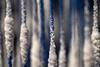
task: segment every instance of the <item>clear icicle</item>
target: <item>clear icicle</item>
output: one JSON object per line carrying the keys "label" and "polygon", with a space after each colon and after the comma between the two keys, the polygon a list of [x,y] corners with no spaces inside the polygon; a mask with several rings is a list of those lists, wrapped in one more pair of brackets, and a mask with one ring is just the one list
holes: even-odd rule
{"label": "clear icicle", "polygon": [[8,66],[12,67],[12,66],[13,60],[12,62],[13,54],[13,46],[14,42],[13,44],[14,40],[14,31],[13,33],[14,29],[14,20],[12,16],[11,5],[11,4],[10,0],[6,0],[6,5],[7,3],[6,10],[6,16],[4,22],[5,27],[4,25],[5,37],[5,44],[7,52],[8,64]]}
{"label": "clear icicle", "polygon": [[90,20],[89,7],[89,1],[87,0],[85,0],[84,14],[86,15],[84,15],[85,21],[85,25],[84,30],[85,34],[84,47],[84,66],[87,67],[92,67],[93,63],[92,50],[91,36],[91,26],[92,22],[91,24]]}
{"label": "clear icicle", "polygon": [[[72,16],[72,34],[71,45],[69,57],[69,67],[80,67],[80,61],[79,52],[80,48],[78,47],[80,46],[79,43],[80,45],[79,41],[80,43],[79,38],[79,24],[78,13],[75,11],[76,12],[71,15],[75,14],[75,16]],[[73,18],[74,18],[74,19],[73,20]]]}
{"label": "clear icicle", "polygon": [[22,21],[21,26],[20,39],[20,43],[21,55],[22,65],[24,66],[26,64],[28,51],[29,46],[28,35],[28,30],[26,24],[26,16],[25,11],[26,13],[25,4],[24,0],[21,0],[21,13],[22,17],[20,18],[22,18],[21,23]]}
{"label": "clear icicle", "polygon": [[59,59],[59,67],[66,67],[67,66],[66,62],[67,63],[66,59],[67,60],[66,56],[66,52],[64,39],[64,31],[61,31],[60,40],[60,45],[62,46],[60,46]]}
{"label": "clear icicle", "polygon": [[44,67],[41,65],[43,65],[41,61],[41,49],[39,39],[39,34],[38,23],[37,19],[38,21],[37,10],[37,1],[35,0],[33,0],[33,29],[32,42],[31,55],[31,67]]}
{"label": "clear icicle", "polygon": [[94,10],[93,13],[93,24],[92,33],[91,37],[93,46],[93,53],[94,55],[93,54],[94,58],[94,64],[95,62],[94,67],[100,67],[100,35],[98,27],[98,8],[97,1],[99,0],[94,0],[94,4],[93,9]]}

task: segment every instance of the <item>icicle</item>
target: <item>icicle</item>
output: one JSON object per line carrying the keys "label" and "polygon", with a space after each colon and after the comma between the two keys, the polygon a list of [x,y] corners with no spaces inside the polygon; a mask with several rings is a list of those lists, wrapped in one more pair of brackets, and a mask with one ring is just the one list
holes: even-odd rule
{"label": "icicle", "polygon": [[98,27],[98,8],[97,1],[99,0],[94,0],[94,4],[93,9],[94,10],[93,15],[93,24],[92,33],[91,37],[93,46],[94,50],[93,48],[93,52],[94,56],[93,54],[94,58],[94,63],[95,63],[94,67],[100,67],[100,35]]}
{"label": "icicle", "polygon": [[63,35],[64,31],[62,31],[60,35],[60,42],[61,46],[60,46],[59,59],[59,67],[66,67],[67,66],[66,61],[67,63],[66,59],[67,61],[66,55],[66,51],[65,47],[64,36],[63,37],[64,33]]}
{"label": "icicle", "polygon": [[0,67],[2,67],[2,47],[1,44],[2,46],[1,41],[1,31],[0,33]]}
{"label": "icicle", "polygon": [[84,66],[87,67],[92,67],[93,65],[93,60],[92,53],[92,49],[91,36],[91,30],[90,32],[91,28],[91,25],[89,11],[89,4],[88,0],[85,0],[85,5],[84,10],[85,18],[84,16],[85,20],[85,27],[84,28],[85,36],[84,49]]}
{"label": "icicle", "polygon": [[25,64],[27,59],[27,54],[28,50],[27,52],[29,46],[28,39],[28,31],[27,27],[25,23],[22,23],[21,26],[20,38],[20,42],[21,54],[22,63]]}
{"label": "icicle", "polygon": [[32,42],[31,55],[31,67],[44,67],[41,65],[43,65],[41,61],[41,49],[39,40],[39,36],[38,23],[37,18],[38,20],[37,11],[37,1],[35,0],[33,0],[33,29]]}
{"label": "icicle", "polygon": [[71,18],[72,22],[71,24],[72,24],[71,28],[72,26],[72,34],[71,38],[72,36],[71,41],[71,45],[69,57],[69,67],[80,67],[80,55],[79,57],[80,53],[79,50],[80,52],[80,42],[79,37],[80,39],[79,35],[80,37],[79,32],[79,17],[76,4],[77,1],[76,0],[72,0],[74,1],[73,4],[74,2],[73,9],[71,16],[72,14]]}
{"label": "icicle", "polygon": [[60,45],[59,59],[59,67],[66,67],[67,66],[66,61],[67,63],[66,59],[67,61],[66,55],[66,51],[65,47],[64,36],[63,25],[63,21],[62,10],[63,12],[62,5],[62,0],[59,0],[59,5],[60,5],[59,9],[60,13],[60,19],[59,17],[60,21],[60,43],[61,47]]}
{"label": "icicle", "polygon": [[46,67],[46,62],[47,64],[46,60],[47,62],[46,57],[46,53],[47,55],[46,50],[45,44],[46,46],[45,41],[45,28],[44,15],[44,0],[37,0],[38,10],[38,14],[39,28],[39,41],[41,48],[41,56],[40,54],[41,57],[42,67]]}
{"label": "icicle", "polygon": [[21,0],[21,14],[22,16],[21,23],[22,21],[21,26],[20,39],[20,44],[21,54],[21,58],[23,67],[25,66],[27,59],[28,50],[29,46],[28,35],[28,30],[26,24],[26,16],[25,11],[26,13],[25,4],[24,0]]}
{"label": "icicle", "polygon": [[48,63],[48,67],[57,67],[57,59],[56,50],[56,46],[54,40],[55,37],[54,32],[54,24],[53,11],[52,5],[53,5],[52,1],[54,0],[50,0],[50,43],[49,56]]}
{"label": "icicle", "polygon": [[6,16],[4,21],[5,27],[4,25],[5,37],[5,44],[7,52],[8,63],[8,67],[12,67],[13,59],[13,49],[14,35],[14,31],[13,33],[14,27],[14,20],[12,16],[11,5],[11,4],[10,0],[6,0],[6,5],[7,3],[6,10]]}

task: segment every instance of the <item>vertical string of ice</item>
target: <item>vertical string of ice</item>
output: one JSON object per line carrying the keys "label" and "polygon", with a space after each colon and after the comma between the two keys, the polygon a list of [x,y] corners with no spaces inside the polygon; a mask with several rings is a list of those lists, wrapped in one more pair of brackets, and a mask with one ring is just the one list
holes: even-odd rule
{"label": "vertical string of ice", "polygon": [[39,26],[38,21],[38,17],[37,13],[38,15],[37,6],[38,5],[39,8],[39,3],[37,4],[37,0],[33,0],[33,29],[32,42],[31,55],[31,67],[44,67],[41,65],[43,65],[41,61],[41,48],[39,40],[39,29],[38,26],[39,28],[38,24]]}
{"label": "vertical string of ice", "polygon": [[92,67],[93,63],[92,50],[91,36],[91,26],[92,22],[91,24],[90,20],[89,7],[89,1],[87,0],[84,1],[85,5],[84,8],[84,12],[85,24],[84,31],[85,35],[84,46],[84,66],[87,67]]}
{"label": "vertical string of ice", "polygon": [[98,27],[98,8],[97,1],[99,0],[92,0],[94,1],[93,12],[93,22],[92,33],[91,37],[93,46],[93,53],[94,55],[93,54],[94,58],[94,67],[100,67],[100,35]]}
{"label": "vertical string of ice", "polygon": [[39,28],[39,41],[41,48],[41,58],[42,66],[45,67],[46,65],[46,49],[45,44],[46,46],[45,41],[45,28],[44,15],[44,0],[37,0],[38,10],[38,14]]}
{"label": "vertical string of ice", "polygon": [[55,37],[54,32],[54,23],[53,10],[53,0],[49,0],[50,2],[50,43],[49,56],[48,63],[48,67],[57,67],[57,59],[56,50],[56,46],[54,40]]}
{"label": "vertical string of ice", "polygon": [[72,31],[71,29],[72,32],[71,37],[71,45],[69,57],[69,65],[67,66],[72,67],[80,67],[80,42],[79,37],[80,39],[79,35],[80,37],[79,32],[79,17],[77,7],[77,0],[72,0],[71,4],[72,3],[73,4],[72,9],[72,10],[71,14],[72,12],[71,17],[71,21],[72,27],[71,25],[72,29],[71,27]]}
{"label": "vertical string of ice", "polygon": [[59,0],[59,7],[60,15],[59,20],[60,18],[60,45],[59,58],[59,67],[66,67],[67,66],[66,61],[67,63],[66,59],[67,61],[66,56],[66,51],[65,47],[64,36],[63,23],[63,8],[62,10],[63,6],[63,1],[61,0]]}
{"label": "vertical string of ice", "polygon": [[28,35],[28,30],[26,24],[26,13],[25,4],[25,0],[21,0],[21,23],[22,21],[21,25],[20,36],[20,47],[21,53],[20,51],[21,54],[22,66],[25,67],[25,66],[27,59],[28,50],[29,46]]}
{"label": "vertical string of ice", "polygon": [[6,16],[4,21],[4,25],[5,37],[5,44],[7,52],[7,56],[8,60],[7,59],[8,63],[8,67],[12,67],[13,59],[13,51],[14,37],[14,31],[13,33],[14,29],[14,20],[12,16],[11,2],[10,0],[6,0]]}

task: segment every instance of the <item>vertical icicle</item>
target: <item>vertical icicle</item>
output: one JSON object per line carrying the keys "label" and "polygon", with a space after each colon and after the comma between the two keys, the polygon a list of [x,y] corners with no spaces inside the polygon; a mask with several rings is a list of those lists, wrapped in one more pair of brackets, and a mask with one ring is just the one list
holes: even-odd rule
{"label": "vertical icicle", "polygon": [[1,31],[0,33],[0,67],[2,67],[2,47],[1,44],[2,46],[1,41]]}
{"label": "vertical icicle", "polygon": [[7,52],[8,63],[8,67],[12,67],[12,66],[13,60],[12,62],[13,58],[13,51],[14,37],[14,31],[13,33],[14,27],[14,20],[12,16],[11,4],[11,0],[6,0],[6,16],[4,22],[5,27],[4,25],[5,37],[5,44]]}
{"label": "vertical icicle", "polygon": [[27,59],[28,50],[29,46],[28,35],[28,30],[26,24],[26,13],[25,4],[25,0],[21,0],[21,17],[22,15],[21,19],[21,23],[22,21],[21,25],[20,38],[20,47],[21,53],[20,51],[21,54],[22,66],[25,67],[25,66]]}
{"label": "vertical icicle", "polygon": [[72,9],[73,7],[71,14],[72,12],[71,17],[71,21],[72,27],[71,25],[72,29],[71,32],[72,30],[71,38],[72,36],[71,41],[71,45],[69,57],[69,67],[80,67],[80,55],[79,57],[80,53],[80,42],[79,37],[80,39],[79,35],[80,37],[79,32],[79,17],[77,7],[77,0],[71,0],[74,2],[70,2],[73,4]]}
{"label": "vertical icicle", "polygon": [[48,63],[48,67],[57,67],[57,59],[56,50],[56,46],[54,40],[55,37],[54,32],[54,23],[53,10],[53,5],[52,1],[54,0],[49,0],[50,2],[50,43],[49,56]]}
{"label": "vertical icicle", "polygon": [[45,41],[45,28],[44,15],[44,0],[37,0],[38,10],[38,15],[39,29],[39,41],[41,48],[40,47],[41,51],[41,56],[40,54],[41,57],[42,67],[46,67],[46,49],[45,44],[46,46]]}
{"label": "vertical icicle", "polygon": [[89,2],[90,1],[86,0],[85,0],[84,4],[85,2],[84,12],[85,24],[84,31],[85,35],[84,46],[84,66],[87,67],[92,67],[93,63],[92,50],[91,36],[91,26],[92,22],[91,24],[90,20],[89,7]]}
{"label": "vertical icicle", "polygon": [[[31,55],[31,67],[44,67],[41,65],[43,65],[41,61],[41,56],[40,58],[41,54],[41,49],[39,39],[39,34],[38,21],[37,8],[37,0],[33,0],[33,29],[32,42]],[[39,5],[39,4],[38,3],[38,5]]]}
{"label": "vertical icicle", "polygon": [[66,67],[67,66],[66,61],[67,63],[66,59],[67,61],[66,56],[66,51],[65,47],[64,36],[63,23],[63,8],[62,10],[63,6],[63,1],[61,0],[59,0],[59,4],[60,8],[59,6],[60,15],[59,20],[60,18],[60,46],[59,59],[59,67]]}
{"label": "vertical icicle", "polygon": [[92,33],[91,37],[93,46],[93,52],[94,56],[93,54],[94,58],[94,67],[100,67],[100,35],[98,27],[98,8],[97,1],[99,0],[94,0],[94,4],[93,9],[94,10],[93,13],[93,24]]}

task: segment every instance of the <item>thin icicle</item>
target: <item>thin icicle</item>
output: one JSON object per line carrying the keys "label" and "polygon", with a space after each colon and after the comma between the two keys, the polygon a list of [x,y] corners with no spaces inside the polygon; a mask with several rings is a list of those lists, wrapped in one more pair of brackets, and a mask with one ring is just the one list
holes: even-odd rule
{"label": "thin icicle", "polygon": [[85,34],[84,47],[84,66],[87,67],[92,67],[93,65],[93,60],[92,53],[92,49],[91,36],[91,26],[92,22],[91,24],[90,20],[89,7],[89,1],[87,0],[85,0],[84,14],[86,15],[84,15],[85,21],[85,25],[84,30]]}
{"label": "thin icicle", "polygon": [[50,43],[49,56],[48,63],[48,67],[57,67],[57,59],[56,50],[56,46],[54,40],[55,37],[54,32],[54,24],[53,11],[53,6],[52,8],[53,4],[52,1],[54,0],[49,0],[50,2]]}
{"label": "thin icicle", "polygon": [[94,4],[93,9],[94,10],[93,13],[93,24],[92,33],[91,37],[93,46],[93,52],[94,56],[93,54],[94,58],[94,67],[100,67],[100,35],[98,27],[98,8],[97,1],[99,0],[94,0]]}
{"label": "thin icicle", "polygon": [[39,41],[41,48],[40,46],[41,52],[41,56],[40,54],[41,58],[42,67],[46,67],[46,49],[45,44],[46,46],[45,41],[45,28],[44,15],[44,0],[37,0],[38,11],[38,15],[39,27]]}
{"label": "thin icicle", "polygon": [[63,1],[61,0],[59,0],[59,5],[60,5],[59,9],[60,13],[60,19],[59,17],[60,21],[60,46],[59,59],[59,67],[66,67],[67,66],[66,62],[67,63],[66,59],[67,61],[66,55],[66,51],[65,47],[64,36],[63,23],[63,8],[62,10],[63,6]]}
{"label": "thin icicle", "polygon": [[14,20],[12,16],[11,5],[11,1],[10,0],[6,0],[6,5],[7,3],[6,8],[6,16],[4,21],[5,27],[4,25],[5,37],[5,44],[7,52],[8,63],[8,67],[12,67],[12,66],[13,60],[12,62],[13,58],[13,51],[14,37],[14,31],[13,33],[14,27]]}
{"label": "thin icicle", "polygon": [[33,29],[32,42],[31,55],[31,67],[44,67],[42,66],[41,57],[41,49],[39,39],[39,34],[38,23],[37,19],[38,21],[37,10],[37,1],[35,0],[33,0]]}
{"label": "thin icicle", "polygon": [[21,17],[22,15],[21,19],[22,17],[21,22],[22,22],[21,25],[20,40],[20,44],[21,54],[21,58],[23,67],[25,66],[27,59],[28,50],[29,46],[28,35],[28,30],[26,24],[26,16],[25,12],[26,12],[25,6],[25,2],[24,1],[26,0],[21,0]]}
{"label": "thin icicle", "polygon": [[[72,17],[74,17],[72,18],[72,39],[71,39],[71,48],[70,48],[70,54],[69,54],[69,67],[80,67],[80,56],[79,56],[79,50],[80,50],[80,47],[79,47],[80,45],[79,45],[80,43],[79,43],[80,41],[79,41],[79,19],[78,19],[78,14],[75,10],[75,13],[72,14]],[[73,16],[73,14],[76,14]],[[74,19],[73,18],[74,18]]]}

